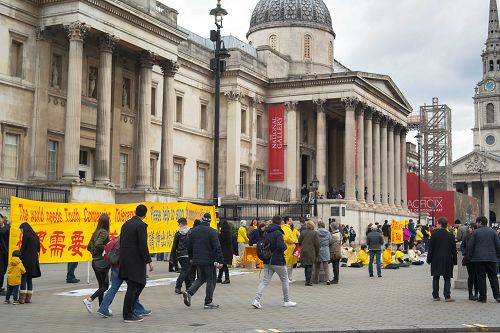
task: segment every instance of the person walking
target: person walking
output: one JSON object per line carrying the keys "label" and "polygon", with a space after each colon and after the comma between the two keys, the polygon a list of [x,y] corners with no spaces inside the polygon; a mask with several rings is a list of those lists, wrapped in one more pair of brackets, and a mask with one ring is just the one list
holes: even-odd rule
{"label": "person walking", "polygon": [[332,264],[333,274],[333,279],[329,282],[332,284],[338,284],[339,280],[340,263],[342,256],[342,249],[341,251],[342,246],[341,241],[342,243],[342,236],[339,229],[339,225],[336,221],[330,224],[330,228],[332,237],[332,240],[330,246],[330,256]]}
{"label": "person walking", "polygon": [[432,293],[434,301],[440,301],[439,292],[439,282],[441,275],[444,280],[444,292],[445,302],[455,302],[451,297],[451,278],[453,278],[453,266],[456,265],[457,259],[457,249],[455,243],[455,236],[447,230],[448,223],[446,217],[439,217],[438,222],[440,228],[432,233],[429,243],[429,247],[427,257],[427,263],[431,265],[431,274],[433,278],[433,289]]}
{"label": "person walking", "polygon": [[31,303],[33,292],[33,279],[41,276],[41,272],[39,263],[40,241],[37,235],[30,225],[26,221],[19,226],[22,234],[21,259],[26,271],[26,273],[22,275],[19,296],[19,304]]}
{"label": "person walking", "polygon": [[270,258],[264,261],[264,272],[263,277],[257,289],[255,298],[252,302],[252,306],[256,309],[262,308],[261,302],[264,290],[270,283],[275,272],[279,277],[281,281],[283,296],[283,307],[292,307],[296,306],[296,302],[291,301],[289,294],[289,281],[285,257],[285,252],[287,247],[284,241],[284,232],[281,226],[282,220],[280,216],[274,216],[271,224],[268,225],[264,236],[268,239],[269,247],[271,254]]}
{"label": "person walking", "polygon": [[315,270],[314,274],[315,278],[314,284],[319,284],[319,278],[320,268],[322,267],[325,273],[326,277],[326,284],[330,285],[329,263],[331,258],[330,253],[330,245],[332,242],[332,237],[329,231],[325,227],[325,223],[319,220],[318,225],[317,234],[319,238],[319,259],[314,266]]}
{"label": "person walking", "polygon": [[[467,232],[460,238],[462,239],[461,243],[460,248],[463,258],[463,265],[466,266],[468,275],[467,283],[469,296],[469,300],[473,301],[477,301],[479,293],[477,275],[474,269],[474,265],[470,262],[470,258],[468,256],[468,251],[470,247],[470,239],[472,236],[473,231],[477,229],[477,224],[473,223],[467,230]],[[459,230],[460,233],[460,227]]]}
{"label": "person walking", "polygon": [[315,225],[311,220],[306,223],[306,229],[300,234],[299,241],[301,248],[300,258],[301,264],[304,268],[305,278],[305,286],[311,286],[313,285],[311,281],[313,266],[319,259],[319,250],[320,246],[319,242],[319,238],[315,230],[314,231]]}
{"label": "person walking", "polygon": [[13,305],[19,304],[18,299],[19,290],[21,282],[22,275],[26,273],[26,271],[20,259],[21,254],[22,253],[18,250],[13,251],[11,259],[8,266],[7,288],[6,295],[5,304],[10,304],[10,296],[13,296]]}
{"label": "person walking", "polygon": [[99,218],[96,228],[91,237],[89,244],[87,245],[87,249],[92,255],[92,267],[98,283],[99,288],[90,296],[84,299],[83,302],[88,312],[92,314],[92,303],[97,297],[100,305],[101,305],[104,295],[104,294],[109,287],[109,266],[105,263],[103,255],[104,249],[109,241],[109,230],[110,226],[109,215],[104,212]]}
{"label": "person walking", "polygon": [[260,223],[257,229],[252,230],[249,234],[248,236],[249,238],[249,246],[255,246],[258,242],[263,236],[266,226],[266,224],[264,223]]}
{"label": "person walking", "polygon": [[248,235],[247,232],[246,222],[245,220],[241,220],[240,222],[240,226],[238,230],[238,235],[237,239],[238,245],[238,254],[241,258],[243,257],[245,248],[249,241]]}
{"label": "person walking", "polygon": [[0,293],[5,293],[5,288],[3,287],[4,283],[5,275],[7,271],[8,261],[9,242],[10,230],[10,225],[5,220],[4,216],[0,213]]}
{"label": "person walking", "polygon": [[198,278],[194,281],[189,289],[183,292],[184,304],[189,307],[191,306],[191,298],[205,282],[206,284],[206,292],[204,304],[204,309],[216,309],[220,306],[213,303],[213,296],[216,285],[216,268],[221,269],[223,266],[224,259],[216,230],[210,227],[211,217],[210,213],[205,213],[199,226],[192,231],[188,239],[188,252],[193,264],[197,265],[198,273]]}
{"label": "person walking", "polygon": [[467,247],[468,255],[477,275],[479,294],[478,302],[485,303],[487,299],[486,276],[488,277],[492,291],[493,297],[497,302],[500,302],[500,294],[498,278],[496,272],[496,267],[498,259],[500,259],[500,242],[495,231],[488,227],[488,219],[483,216],[476,218],[478,225],[478,229],[473,232],[469,242],[470,246]]}
{"label": "person walking", "polygon": [[176,281],[174,292],[177,294],[181,294],[181,290],[183,282],[184,283],[187,291],[191,285],[192,281],[189,274],[191,266],[187,248],[187,244],[189,235],[191,230],[187,224],[187,220],[183,217],[178,219],[178,223],[179,229],[175,234],[173,243],[171,251],[171,261],[179,263],[181,267],[181,271]]}
{"label": "person walking", "polygon": [[120,261],[119,274],[119,278],[126,281],[127,287],[123,305],[123,318],[125,323],[131,323],[143,321],[143,318],[134,313],[134,305],[138,300],[140,295],[146,284],[146,266],[149,265],[149,270],[151,273],[154,269],[147,243],[147,224],[143,222],[147,214],[147,207],[142,204],[136,207],[135,216],[124,223],[121,229],[120,236],[120,248],[119,255]]}
{"label": "person walking", "polygon": [[377,227],[374,223],[371,227],[371,231],[367,235],[367,245],[369,252],[369,256],[370,256],[368,268],[370,277],[374,277],[373,270],[373,262],[376,258],[377,276],[382,278],[381,267],[381,261],[382,247],[384,243],[384,238],[383,234],[377,231]]}
{"label": "person walking", "polygon": [[282,223],[281,227],[284,233],[284,241],[287,247],[284,255],[285,255],[286,264],[288,273],[289,283],[296,282],[292,278],[294,264],[297,263],[297,258],[294,257],[293,254],[298,243],[298,239],[290,226],[294,223],[293,222],[292,218],[287,216]]}
{"label": "person walking", "polygon": [[[221,228],[219,236],[219,240],[224,260],[220,263],[224,266],[219,270],[218,275],[217,282],[223,284],[229,284],[230,282],[228,265],[232,265],[233,255],[232,240],[232,236],[231,229],[229,224],[225,219],[221,223]],[[251,232],[259,232],[259,229],[255,229]],[[222,276],[224,272],[225,278],[222,282]]]}

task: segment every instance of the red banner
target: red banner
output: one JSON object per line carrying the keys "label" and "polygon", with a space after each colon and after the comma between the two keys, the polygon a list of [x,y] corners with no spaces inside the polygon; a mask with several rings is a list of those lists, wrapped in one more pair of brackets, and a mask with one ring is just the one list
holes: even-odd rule
{"label": "red banner", "polygon": [[285,180],[284,167],[284,117],[285,105],[274,105],[268,107],[268,181],[281,181]]}

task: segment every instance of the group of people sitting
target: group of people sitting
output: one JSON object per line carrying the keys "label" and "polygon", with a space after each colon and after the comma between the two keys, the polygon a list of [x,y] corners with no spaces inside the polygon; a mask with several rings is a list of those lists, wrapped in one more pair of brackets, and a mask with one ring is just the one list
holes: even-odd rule
{"label": "group of people sitting", "polygon": [[[419,258],[422,253],[417,248],[416,243],[407,252],[407,258],[401,245],[397,245],[394,251],[393,245],[386,243],[382,256],[382,268],[389,269],[398,269],[401,267],[409,267],[412,265],[422,265],[425,263]],[[369,253],[367,245],[363,244],[359,248],[355,242],[351,242],[349,247],[343,249],[343,258],[347,267],[360,268],[369,265]]]}

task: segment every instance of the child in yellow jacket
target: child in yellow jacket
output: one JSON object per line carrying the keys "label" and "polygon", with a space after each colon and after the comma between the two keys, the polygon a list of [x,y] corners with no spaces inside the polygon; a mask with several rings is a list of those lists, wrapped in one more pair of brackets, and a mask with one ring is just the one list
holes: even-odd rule
{"label": "child in yellow jacket", "polygon": [[25,267],[23,265],[20,258],[21,254],[19,250],[13,251],[11,259],[8,266],[7,290],[6,295],[5,304],[10,304],[10,296],[13,296],[13,304],[18,304],[18,295],[21,282],[21,276],[26,273]]}

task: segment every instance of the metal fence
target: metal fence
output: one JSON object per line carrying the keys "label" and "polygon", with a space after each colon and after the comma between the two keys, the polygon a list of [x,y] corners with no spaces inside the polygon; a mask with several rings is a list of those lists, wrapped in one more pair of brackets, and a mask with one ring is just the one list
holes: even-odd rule
{"label": "metal fence", "polygon": [[33,186],[20,185],[2,184],[0,182],[0,207],[10,207],[10,197],[15,196],[20,198],[40,201],[55,202],[68,202],[70,194],[69,190],[56,189]]}
{"label": "metal fence", "polygon": [[242,185],[237,185],[237,192],[240,198],[246,199],[269,200],[283,202],[289,202],[290,200],[291,190],[287,188],[283,188],[275,186],[264,184],[257,185],[255,184],[246,184]]}
{"label": "metal fence", "polygon": [[289,216],[295,219],[299,219],[300,217],[304,217],[308,214],[311,215],[313,211],[313,205],[300,203],[296,204],[271,204],[239,203],[237,204],[225,204],[218,208],[219,217],[229,220],[242,220],[240,219],[249,220],[255,218],[260,220],[267,219],[272,219],[272,217],[276,215],[285,216]]}

